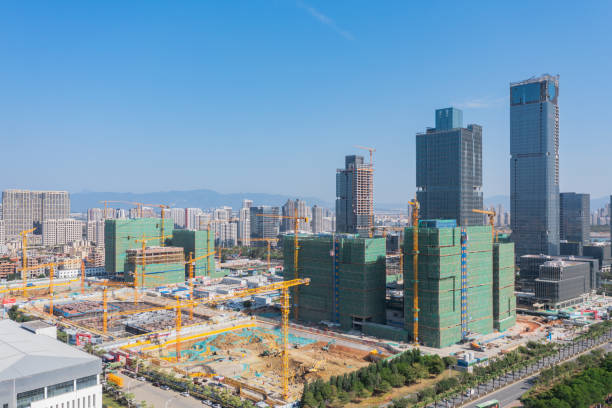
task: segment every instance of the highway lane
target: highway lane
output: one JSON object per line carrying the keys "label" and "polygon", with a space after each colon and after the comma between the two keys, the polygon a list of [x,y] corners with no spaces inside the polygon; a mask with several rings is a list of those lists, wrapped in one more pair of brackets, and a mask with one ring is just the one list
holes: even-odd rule
{"label": "highway lane", "polygon": [[[497,399],[500,403],[500,407],[508,407],[518,403],[521,396],[531,388],[540,373],[526,378],[504,388],[498,390],[479,399],[473,401],[466,405],[466,407],[474,407],[478,404],[490,400]],[[612,352],[612,343],[608,341],[608,343],[598,348],[602,348],[607,352]],[[578,355],[565,361],[570,361],[580,356]],[[590,349],[587,353],[591,351]]]}

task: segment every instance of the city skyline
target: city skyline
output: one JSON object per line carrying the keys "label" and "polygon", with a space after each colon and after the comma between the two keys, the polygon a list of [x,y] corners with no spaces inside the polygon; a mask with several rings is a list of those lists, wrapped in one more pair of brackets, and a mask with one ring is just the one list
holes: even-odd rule
{"label": "city skyline", "polygon": [[[597,87],[584,87],[585,68],[575,61],[589,59],[589,72],[608,72],[612,59],[598,44],[611,33],[606,21],[611,5],[602,2],[577,9],[566,3],[553,9],[530,4],[530,13],[523,14],[520,7],[479,3],[479,24],[466,30],[461,21],[473,12],[462,8],[396,4],[379,7],[363,4],[359,11],[324,2],[255,4],[244,2],[234,6],[186,3],[181,10],[161,5],[144,7],[125,5],[95,10],[75,3],[62,9],[15,4],[4,7],[2,34],[7,38],[20,38],[18,49],[8,44],[0,48],[7,88],[1,99],[4,115],[0,116],[0,129],[8,138],[0,171],[12,176],[0,189],[13,188],[143,192],[205,188],[228,193],[245,191],[319,197],[332,203],[337,157],[361,153],[353,145],[375,146],[375,203],[404,202],[413,196],[415,164],[414,135],[430,123],[430,111],[445,105],[463,109],[465,122],[483,125],[483,196],[509,195],[509,83],[547,72],[561,75],[563,94],[561,103],[560,190],[590,193],[594,199],[607,195],[605,173],[598,170],[605,157],[606,134],[597,119],[606,116],[604,98],[611,85],[604,81]],[[459,54],[487,55],[476,68],[453,67],[452,82],[438,80],[452,73],[440,62]],[[537,23],[543,12],[564,27],[555,42],[544,48],[531,39],[550,30]],[[44,160],[29,162],[26,170],[17,172],[22,156],[33,147],[57,158],[50,169]],[[161,157],[192,157],[192,160],[175,159],[161,171],[156,165]],[[522,24],[530,26],[529,34],[517,35],[513,23],[519,16]],[[396,189],[398,174],[407,180],[405,189]],[[512,58],[508,60],[503,43],[513,47]],[[455,48],[446,44],[448,35],[453,33]],[[37,30],[22,31],[25,21]],[[155,177],[135,179],[142,171]],[[423,17],[436,14],[436,24]],[[368,24],[371,17],[382,24]],[[112,154],[114,166],[107,166]]]}

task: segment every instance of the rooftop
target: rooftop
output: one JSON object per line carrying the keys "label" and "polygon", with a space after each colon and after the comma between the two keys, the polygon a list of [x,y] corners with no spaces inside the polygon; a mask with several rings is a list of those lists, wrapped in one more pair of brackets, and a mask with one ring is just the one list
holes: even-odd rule
{"label": "rooftop", "polygon": [[97,362],[98,358],[45,335],[37,335],[21,328],[19,324],[7,319],[0,321],[0,382],[18,378],[28,377],[47,372],[56,372],[61,369],[67,369],[85,363]]}
{"label": "rooftop", "polygon": [[21,324],[21,327],[31,331],[35,331],[35,330],[47,328],[51,327],[55,327],[55,326],[45,322],[41,320],[35,320],[33,321],[25,322]]}

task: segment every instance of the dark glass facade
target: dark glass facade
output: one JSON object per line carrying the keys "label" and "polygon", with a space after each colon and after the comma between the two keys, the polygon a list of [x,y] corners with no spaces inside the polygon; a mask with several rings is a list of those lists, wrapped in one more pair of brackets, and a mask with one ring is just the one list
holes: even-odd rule
{"label": "dark glass facade", "polygon": [[[482,126],[473,124],[463,129],[461,121],[461,111],[453,108],[436,110],[436,128],[428,128],[426,133],[416,134],[416,174],[417,198],[421,207],[420,211],[422,219],[455,219],[459,225],[483,225],[483,216],[471,210],[483,208],[482,183]],[[447,128],[452,125],[457,127]]]}
{"label": "dark glass facade", "polygon": [[511,159],[510,164],[511,216],[512,239],[515,244],[516,257],[527,254],[538,254],[559,255],[559,139],[558,76],[542,75],[544,76],[510,84],[510,147]]}
{"label": "dark glass facade", "polygon": [[590,194],[564,193],[560,193],[560,239],[571,242],[579,242],[585,245],[590,242]]}

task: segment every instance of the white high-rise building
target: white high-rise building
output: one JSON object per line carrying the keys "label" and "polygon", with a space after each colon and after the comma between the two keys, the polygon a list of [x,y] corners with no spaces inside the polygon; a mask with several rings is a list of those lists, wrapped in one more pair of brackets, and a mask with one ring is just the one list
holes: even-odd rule
{"label": "white high-rise building", "polygon": [[238,224],[235,222],[219,222],[215,224],[215,228],[217,240],[217,244],[216,245],[224,247],[232,247],[237,245],[237,239]]}
{"label": "white high-rise building", "polygon": [[83,237],[83,222],[72,219],[54,219],[43,221],[42,226],[42,240],[44,246],[49,246],[62,245],[77,241],[81,241]]}
{"label": "white high-rise building", "polygon": [[97,246],[104,246],[104,224],[105,224],[103,220],[96,221],[88,221],[87,226],[87,240],[93,243]]}
{"label": "white high-rise building", "polygon": [[185,208],[185,212],[184,214],[185,224],[184,228],[186,229],[193,230],[197,230],[199,227],[196,217],[204,212],[199,208]]}
{"label": "white high-rise building", "polygon": [[250,246],[250,207],[244,207],[239,210],[238,233],[238,240],[242,246]]}
{"label": "white high-rise building", "polygon": [[5,233],[4,220],[0,219],[0,245],[4,244],[6,241]]}
{"label": "white high-rise building", "polygon": [[316,205],[315,204],[312,208],[312,212],[311,227],[312,232],[316,234],[319,233],[324,232],[323,227],[323,208]]}
{"label": "white high-rise building", "polygon": [[[287,216],[294,217],[296,206],[297,208],[297,213],[298,217],[309,217],[310,209],[303,200],[297,199],[294,201],[289,199],[282,208],[282,215]],[[282,219],[280,232],[293,232],[295,225],[295,221],[292,219]],[[310,223],[305,222],[303,219],[300,219],[298,225],[298,231],[305,232],[310,232]]]}
{"label": "white high-rise building", "polygon": [[249,208],[253,206],[253,201],[249,199],[243,199],[242,204],[242,208]]}
{"label": "white high-rise building", "polygon": [[173,220],[175,228],[184,228],[185,226],[185,209],[183,208],[171,208],[170,211],[170,216]]}
{"label": "white high-rise building", "polygon": [[221,207],[223,208],[215,209],[213,213],[214,220],[223,221],[228,221],[231,219],[232,211],[231,207]]}
{"label": "white high-rise building", "polygon": [[[90,221],[96,221],[105,219],[104,214],[104,209],[102,208],[89,208],[88,211],[87,220]],[[109,210],[108,207],[107,210]]]}
{"label": "white high-rise building", "polygon": [[70,209],[70,200],[68,191],[40,191],[18,190],[5,190],[2,195],[3,213],[3,219],[5,222],[5,232],[8,237],[18,236],[21,231],[40,226],[43,221],[55,219],[65,219],[69,217]]}

